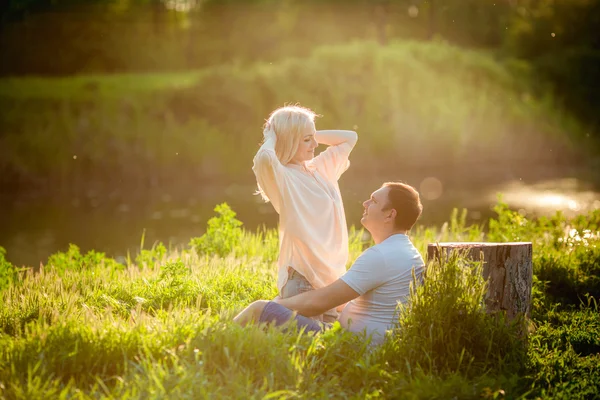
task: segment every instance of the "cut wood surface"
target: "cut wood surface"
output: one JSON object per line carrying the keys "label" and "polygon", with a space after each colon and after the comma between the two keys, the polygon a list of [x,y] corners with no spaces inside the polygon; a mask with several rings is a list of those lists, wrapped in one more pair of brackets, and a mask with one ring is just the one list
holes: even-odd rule
{"label": "cut wood surface", "polygon": [[505,311],[509,320],[520,314],[529,315],[531,302],[531,294],[533,274],[532,257],[532,242],[524,242],[493,243],[489,242],[444,242],[428,245],[428,259],[432,259],[439,255],[439,250],[447,256],[452,251],[465,251],[468,258],[479,261],[482,255],[484,261],[483,270],[483,276],[488,282],[488,288],[485,300],[488,312]]}

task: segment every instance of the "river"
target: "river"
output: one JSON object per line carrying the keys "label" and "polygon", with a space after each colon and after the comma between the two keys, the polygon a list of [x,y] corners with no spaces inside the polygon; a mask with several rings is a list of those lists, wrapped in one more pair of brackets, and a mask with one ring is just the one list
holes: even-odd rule
{"label": "river", "polygon": [[[47,261],[49,254],[67,249],[69,243],[74,243],[84,251],[94,249],[121,260],[129,253],[133,256],[138,253],[143,235],[146,249],[157,241],[173,245],[187,244],[191,238],[202,235],[208,219],[214,215],[213,209],[216,204],[226,202],[236,211],[245,228],[253,230],[263,224],[269,227],[276,227],[277,217],[270,204],[265,204],[253,193],[255,186],[248,184],[232,184],[225,187],[212,187],[180,192],[165,190],[139,195],[124,195],[118,192],[86,192],[70,198],[51,199],[43,198],[13,199],[2,203],[0,245],[6,249],[8,260],[18,266],[36,266]],[[491,209],[496,202],[497,193],[502,193],[504,201],[525,215],[550,215],[561,209],[567,216],[600,208],[600,193],[598,187],[576,178],[560,178],[527,183],[518,179],[499,184],[476,188],[460,186],[445,187],[441,180],[431,177],[424,179],[417,185],[423,199],[424,211],[420,223],[424,225],[439,225],[448,219],[453,208],[467,208],[469,222],[485,223],[493,213]],[[358,226],[363,209],[361,203],[378,187],[342,181],[341,187],[349,227]]]}

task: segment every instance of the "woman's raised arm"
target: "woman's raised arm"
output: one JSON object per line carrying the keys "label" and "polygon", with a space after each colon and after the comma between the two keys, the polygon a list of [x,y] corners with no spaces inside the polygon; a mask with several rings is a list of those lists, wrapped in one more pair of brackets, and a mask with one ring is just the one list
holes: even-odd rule
{"label": "woman's raised arm", "polygon": [[264,141],[255,156],[253,162],[253,171],[256,177],[258,186],[258,192],[265,201],[271,201],[277,212],[279,212],[280,198],[280,187],[283,177],[282,165],[277,157],[275,152],[276,138],[275,132],[271,130],[264,130]]}
{"label": "woman's raised arm", "polygon": [[338,145],[343,143],[347,143],[353,148],[358,139],[358,135],[355,131],[345,130],[320,130],[316,132],[316,139],[318,143],[329,145]]}
{"label": "woman's raised arm", "polygon": [[274,131],[265,129],[263,136],[263,143],[257,152],[254,158],[254,162],[255,166],[258,164],[275,162],[279,162],[276,156],[275,150],[276,142],[276,135]]}
{"label": "woman's raised arm", "polygon": [[348,157],[358,140],[358,136],[356,132],[347,130],[325,130],[316,132],[316,141],[330,146],[313,159],[313,165],[331,181],[337,181],[350,164]]}

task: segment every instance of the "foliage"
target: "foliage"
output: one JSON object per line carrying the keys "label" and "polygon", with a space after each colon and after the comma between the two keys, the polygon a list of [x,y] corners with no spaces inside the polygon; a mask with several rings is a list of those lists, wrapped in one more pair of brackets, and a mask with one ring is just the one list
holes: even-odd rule
{"label": "foliage", "polygon": [[198,238],[192,238],[189,245],[199,254],[217,255],[222,257],[231,253],[236,254],[236,249],[240,244],[243,234],[242,227],[242,222],[235,218],[236,214],[227,203],[223,203],[216,206],[214,210],[218,215],[209,219],[207,229],[205,234]]}
{"label": "foliage", "polygon": [[597,28],[600,23],[600,0],[526,0],[520,2],[509,22],[505,42],[506,50],[515,56],[529,61],[544,80],[554,87],[564,100],[565,104],[580,115],[597,122],[598,116],[596,111],[599,105],[596,85],[591,82],[599,82],[600,51],[597,32]]}
{"label": "foliage", "polygon": [[6,250],[0,246],[0,291],[1,291],[17,282],[18,276],[17,270],[15,266],[10,263],[6,258]]}
{"label": "foliage", "polygon": [[535,331],[530,337],[529,361],[527,367],[528,379],[531,383],[531,389],[530,394],[542,398],[597,398],[600,394],[600,326],[600,322],[598,304],[594,298],[588,298],[588,303],[582,303],[580,308],[574,311],[559,311],[551,310],[538,325]]}
{"label": "foliage", "polygon": [[[200,256],[194,247],[149,251],[147,258],[116,269],[110,259],[97,252],[87,258],[75,246],[54,256],[40,271],[26,271],[7,290],[0,291],[0,366],[0,394],[0,398],[22,399],[55,397],[134,398],[332,398],[456,398],[467,399],[530,398],[596,398],[599,393],[600,318],[596,298],[578,292],[582,300],[576,308],[559,305],[550,291],[552,283],[535,278],[531,330],[526,341],[519,334],[520,325],[507,325],[500,315],[485,314],[482,299],[486,286],[480,275],[482,264],[469,262],[458,254],[429,264],[425,281],[412,290],[410,306],[399,310],[399,326],[389,334],[383,346],[372,348],[364,338],[342,330],[340,325],[319,335],[305,335],[291,327],[286,333],[274,328],[240,327],[231,323],[231,316],[252,301],[276,296],[274,256],[278,247],[276,230],[261,230],[256,233],[242,231],[237,253],[221,257]],[[597,211],[571,219],[558,214],[550,218],[528,218],[526,222],[500,203],[497,207],[498,217],[490,221],[490,237],[497,239],[510,234],[513,225],[520,240],[534,240],[535,275],[541,274],[543,254],[578,265],[578,275],[568,274],[564,278],[584,280],[595,274],[583,249],[595,245],[597,239],[582,232],[599,230]],[[444,229],[417,227],[410,236],[420,250],[436,240],[487,240],[480,227],[468,226],[458,211],[454,211]],[[366,244],[363,230],[350,229],[351,259],[355,259]],[[575,228],[581,240],[568,234]],[[509,225],[507,230],[497,224],[498,220]]]}
{"label": "foliage", "polygon": [[[441,228],[433,227],[423,228],[425,227],[417,225],[413,230],[415,236],[422,237],[423,241],[429,243],[433,243],[453,241],[466,241],[475,242],[483,240],[484,234],[482,225],[478,224],[467,225],[466,219],[468,211],[465,208],[460,211],[455,207],[451,213],[449,220],[441,224]],[[424,254],[426,251],[426,247],[420,249]]]}
{"label": "foliage", "polygon": [[484,298],[487,286],[483,278],[482,262],[469,261],[463,253],[451,252],[428,263],[425,277],[422,284],[414,280],[409,303],[410,307],[401,307],[398,321],[397,336],[389,343],[391,350],[406,357],[396,361],[400,366],[406,365],[444,376],[455,373],[463,374],[467,376],[487,370],[497,373],[517,368],[523,357],[523,341],[519,334],[520,325],[516,322],[507,325],[501,314],[493,316],[486,313]]}
{"label": "foliage", "polygon": [[[530,0],[508,1],[486,0],[451,0],[437,1],[391,0],[381,1],[349,0],[342,3],[332,0],[298,2],[231,0],[223,2],[217,0],[168,2],[154,1],[101,2],[96,0],[52,1],[8,1],[2,10],[0,49],[3,55],[0,71],[3,76],[26,75],[56,75],[157,72],[178,71],[234,64],[246,66],[258,62],[279,62],[286,59],[307,57],[314,48],[321,45],[341,45],[360,40],[386,44],[398,40],[442,40],[469,48],[493,49],[499,59],[521,65],[520,74],[532,69],[534,90],[543,93],[548,85],[568,110],[597,123],[597,86],[600,57],[596,29],[600,21],[600,0]],[[63,49],[58,55],[53,50],[57,48]]]}
{"label": "foliage", "polygon": [[[442,3],[416,2],[409,0],[394,0],[378,3],[366,0],[304,2],[254,1],[243,0],[188,2],[176,3],[187,12],[175,12],[172,3],[133,1],[125,3],[90,1],[56,1],[51,4],[36,0],[12,1],[3,17],[11,15],[12,22],[5,25],[3,51],[11,56],[0,65],[0,73],[10,74],[61,75],[80,73],[157,71],[190,69],[235,62],[246,64],[259,61],[271,62],[289,57],[301,57],[320,44],[340,44],[355,40],[378,40],[383,43],[395,39],[426,39],[435,35],[457,43],[478,47],[498,47],[502,42],[511,9],[507,3],[497,3],[492,0],[446,0]],[[17,44],[26,28],[28,51],[17,52]],[[49,49],[57,45],[63,46],[64,51],[49,60]],[[412,7],[417,7],[418,16],[412,16],[407,12]],[[71,17],[69,10],[78,10],[77,18]],[[54,30],[54,36],[43,35],[46,30]],[[186,11],[187,5],[196,7]]]}
{"label": "foliage", "polygon": [[161,267],[161,271],[159,279],[164,280],[168,280],[168,286],[180,286],[186,281],[189,276],[191,272],[188,267],[185,266],[181,260],[179,260],[174,262],[170,262]]}
{"label": "foliage", "polygon": [[135,263],[141,267],[154,265],[157,262],[161,262],[164,258],[167,252],[166,247],[161,243],[157,243],[151,247],[153,248],[147,250],[142,248],[137,256],[136,255]]}
{"label": "foliage", "polygon": [[114,259],[106,257],[104,253],[91,250],[84,255],[80,253],[80,249],[77,245],[71,244],[66,252],[59,252],[54,254],[49,257],[47,265],[50,269],[55,269],[59,274],[63,274],[67,269],[79,271],[86,270],[90,270],[98,268],[105,268],[108,270],[116,270],[124,268],[121,264],[117,263]]}
{"label": "foliage", "polygon": [[[544,249],[534,253],[533,260],[536,280],[534,288],[542,289],[549,303],[559,303],[563,305],[577,305],[588,295],[600,299],[600,281],[598,277],[600,265],[600,210],[595,210],[584,216],[578,216],[569,221],[559,211],[552,217],[541,217],[537,219],[528,219],[516,211],[510,210],[507,205],[500,200],[494,208],[499,217],[490,220],[487,238],[491,241],[532,241],[534,248]],[[542,306],[539,302],[534,304]]]}
{"label": "foliage", "polygon": [[[316,48],[309,56],[269,64],[254,64],[242,67],[228,65],[190,72],[138,75],[81,76],[57,78],[5,78],[0,80],[0,127],[0,186],[22,182],[23,187],[46,185],[48,189],[85,187],[92,182],[114,187],[114,175],[119,175],[124,185],[134,189],[172,182],[175,174],[180,186],[220,181],[227,177],[253,179],[249,163],[257,149],[262,134],[256,126],[275,108],[292,101],[310,107],[323,116],[316,127],[356,129],[361,139],[351,157],[363,174],[376,173],[384,163],[386,168],[412,168],[428,159],[430,166],[464,165],[463,161],[468,155],[471,165],[481,164],[510,167],[514,174],[533,163],[566,161],[582,156],[578,146],[592,153],[595,148],[587,140],[588,130],[558,107],[549,93],[532,97],[532,80],[514,77],[509,68],[489,54],[457,48],[442,42],[395,42],[383,47],[370,41],[351,44]],[[347,173],[350,178],[359,171],[352,168]],[[562,152],[548,150],[562,147]]]}

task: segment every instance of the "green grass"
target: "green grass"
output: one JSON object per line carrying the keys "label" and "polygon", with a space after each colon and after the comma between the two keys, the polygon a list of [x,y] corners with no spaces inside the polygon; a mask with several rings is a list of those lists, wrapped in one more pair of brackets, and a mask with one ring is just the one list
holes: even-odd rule
{"label": "green grass", "polygon": [[95,75],[89,75],[49,78],[41,77],[3,78],[0,87],[0,97],[9,98],[15,100],[35,99],[52,100],[92,100],[98,97],[106,99],[117,99],[124,96],[153,93],[165,90],[190,87],[202,76],[202,72],[187,72],[185,73],[166,73]]}
{"label": "green grass", "polygon": [[[560,213],[551,218],[528,220],[498,203],[498,216],[485,227],[465,225],[464,215],[456,211],[442,228],[417,228],[411,238],[422,252],[430,242],[452,240],[525,240],[534,242],[534,285],[532,311],[527,340],[522,336],[520,323],[509,324],[484,312],[485,283],[481,276],[481,265],[455,255],[445,262],[429,264],[426,282],[412,291],[410,306],[399,310],[399,327],[390,333],[382,346],[372,349],[364,338],[343,331],[339,325],[321,335],[307,335],[290,328],[289,332],[257,326],[242,328],[230,322],[233,315],[254,300],[275,297],[277,237],[274,230],[251,232],[242,229],[231,209],[225,204],[216,207],[216,215],[201,238],[193,238],[188,246],[168,249],[160,243],[140,249],[124,266],[98,252],[81,253],[75,245],[52,256],[40,271],[17,270],[0,254],[0,276],[12,278],[0,291],[0,397],[4,399],[65,398],[252,398],[261,399],[306,398],[488,398],[547,398],[591,399],[600,396],[600,317],[597,300],[600,296],[600,286],[588,264],[600,264],[599,210],[567,221]],[[350,230],[350,259],[354,260],[369,243],[363,240],[363,230]],[[548,270],[571,283],[571,291],[555,292]]]}
{"label": "green grass", "polygon": [[513,63],[500,63],[493,54],[462,49],[443,43],[402,41],[383,46],[368,42],[318,48],[309,57],[289,59],[270,64],[255,64],[242,67],[229,65],[188,72],[157,74],[124,74],[54,78],[29,77],[0,79],[0,129],[0,169],[5,180],[43,181],[56,186],[108,180],[117,173],[123,181],[136,183],[151,178],[167,182],[177,175],[179,179],[220,178],[250,174],[248,165],[261,139],[261,125],[271,111],[285,103],[299,102],[324,116],[317,121],[317,127],[356,129],[361,137],[352,160],[372,171],[392,166],[413,168],[427,160],[428,165],[461,165],[467,155],[471,163],[479,163],[517,166],[571,159],[593,149],[588,130],[556,105],[550,92],[539,92],[528,69]]}

